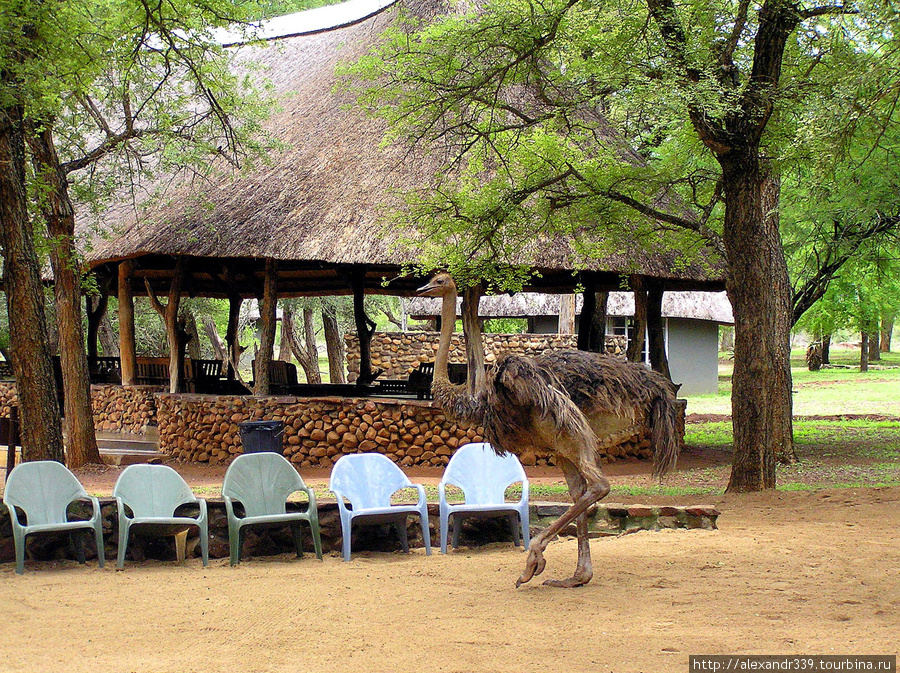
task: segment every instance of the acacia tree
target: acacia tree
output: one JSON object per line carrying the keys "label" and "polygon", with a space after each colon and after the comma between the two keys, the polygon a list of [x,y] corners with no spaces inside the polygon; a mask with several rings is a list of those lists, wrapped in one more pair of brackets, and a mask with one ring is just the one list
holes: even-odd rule
{"label": "acacia tree", "polygon": [[[11,339],[23,424],[23,450],[26,459],[63,459],[61,430],[43,315],[40,277],[26,195],[28,184],[47,225],[56,286],[66,404],[70,432],[69,463],[73,466],[100,460],[94,434],[80,310],[82,271],[75,249],[75,210],[68,192],[73,172],[91,169],[75,188],[82,199],[104,195],[159,168],[207,163],[210,156],[223,156],[232,162],[244,151],[259,151],[253,142],[264,103],[246,89],[238,95],[237,77],[229,71],[223,49],[211,38],[208,28],[241,19],[256,9],[253,3],[181,1],[149,5],[141,2],[30,2],[3,0],[0,46],[0,120],[0,146],[8,151],[12,160],[1,165],[4,259],[11,317],[15,316]],[[26,148],[30,148],[33,172],[26,171]],[[245,112],[240,128],[233,123],[239,112]]]}
{"label": "acacia tree", "polygon": [[[360,100],[388,119],[393,139],[443,144],[449,160],[429,193],[412,196],[409,212],[436,252],[426,263],[442,262],[484,277],[494,270],[485,260],[504,261],[515,247],[553,231],[600,234],[620,246],[623,230],[653,246],[663,231],[670,244],[688,251],[699,243],[719,252],[726,264],[726,286],[735,311],[735,364],[732,400],[735,451],[729,491],[748,491],[775,487],[775,460],[793,461],[789,351],[792,293],[778,224],[782,150],[802,128],[796,111],[809,109],[808,102],[826,94],[818,73],[858,62],[871,46],[893,40],[895,34],[878,27],[897,19],[882,2],[811,5],[790,0],[643,1],[587,3],[570,0],[490,0],[476,13],[449,16],[424,27],[415,21],[392,31],[387,43],[350,70],[352,75],[377,84],[362,87]],[[879,73],[843,72],[846,90],[860,91],[849,80]],[[885,95],[890,86],[876,81],[871,96]]]}

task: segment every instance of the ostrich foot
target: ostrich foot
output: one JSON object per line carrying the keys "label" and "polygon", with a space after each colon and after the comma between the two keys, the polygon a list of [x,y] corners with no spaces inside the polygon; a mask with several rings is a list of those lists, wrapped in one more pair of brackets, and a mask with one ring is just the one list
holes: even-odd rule
{"label": "ostrich foot", "polygon": [[576,573],[573,577],[560,580],[547,580],[543,582],[543,585],[552,587],[565,588],[573,588],[583,586],[590,582],[592,576],[589,574],[585,576]]}
{"label": "ostrich foot", "polygon": [[530,549],[528,557],[526,561],[525,569],[520,577],[516,582],[516,588],[529,581],[536,575],[541,574],[544,570],[546,565],[546,561],[543,556],[543,550],[539,547],[534,547]]}

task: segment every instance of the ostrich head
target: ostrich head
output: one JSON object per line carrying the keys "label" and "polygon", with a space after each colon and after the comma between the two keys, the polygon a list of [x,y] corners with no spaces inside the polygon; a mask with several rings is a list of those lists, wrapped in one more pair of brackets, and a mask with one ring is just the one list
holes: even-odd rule
{"label": "ostrich head", "polygon": [[454,281],[451,275],[446,272],[439,272],[432,277],[427,284],[417,289],[417,294],[426,297],[443,297],[452,293],[456,293],[457,289]]}

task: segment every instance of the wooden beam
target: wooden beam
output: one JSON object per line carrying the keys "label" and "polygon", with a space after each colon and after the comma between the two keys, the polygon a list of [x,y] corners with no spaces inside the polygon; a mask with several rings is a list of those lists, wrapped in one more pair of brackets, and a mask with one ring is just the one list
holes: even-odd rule
{"label": "wooden beam", "polygon": [[267,257],[266,261],[263,294],[260,309],[261,337],[260,349],[256,357],[254,395],[266,396],[270,394],[269,368],[273,357],[276,328],[277,288],[278,261]]}
{"label": "wooden beam", "polygon": [[651,281],[648,285],[647,300],[647,325],[649,358],[652,369],[662,374],[671,380],[671,376],[666,351],[664,322],[662,316],[662,303],[664,288],[660,283]]}
{"label": "wooden beam", "polygon": [[130,386],[135,384],[136,376],[136,349],[134,311],[133,297],[131,287],[131,280],[134,269],[134,261],[129,259],[119,263],[118,270],[118,314],[120,345],[120,365],[122,382],[123,386]]}

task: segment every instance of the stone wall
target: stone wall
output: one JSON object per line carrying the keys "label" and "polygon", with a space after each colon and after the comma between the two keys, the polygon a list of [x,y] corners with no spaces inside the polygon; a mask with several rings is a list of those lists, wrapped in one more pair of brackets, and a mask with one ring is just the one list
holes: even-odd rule
{"label": "stone wall", "polygon": [[139,434],[146,431],[147,427],[157,425],[157,415],[155,395],[162,389],[155,386],[134,386],[124,387],[116,385],[91,385],[92,404],[95,424],[97,431],[130,433]]}
{"label": "stone wall", "polygon": [[[446,465],[456,448],[467,443],[483,441],[483,429],[449,421],[435,403],[426,401],[353,398],[239,397],[157,394],[159,450],[181,461],[225,464],[243,451],[238,423],[257,420],[279,420],[285,423],[282,447],[284,455],[300,467],[329,467],[343,454],[377,451],[384,454],[402,466],[440,467]],[[644,430],[628,441],[610,449],[601,459],[606,464],[631,457],[646,459],[651,457],[649,430]],[[553,465],[551,458],[529,452],[519,456],[525,466]]]}
{"label": "stone wall", "polygon": [[[124,387],[116,385],[91,385],[92,404],[95,426],[98,431],[128,433],[138,434],[146,431],[147,427],[156,425],[156,403],[153,395],[162,389],[154,386],[138,386]],[[0,417],[9,418],[11,407],[18,404],[15,382],[0,381]]]}
{"label": "stone wall", "polygon": [[[406,379],[410,371],[418,367],[421,363],[434,361],[438,344],[439,332],[389,332],[377,333],[373,338],[371,346],[372,365],[374,369],[383,369],[382,379]],[[492,363],[503,353],[510,353],[533,356],[538,355],[549,349],[577,348],[577,334],[484,334],[485,362]],[[359,373],[360,360],[358,340],[356,334],[346,334],[348,376],[350,381],[355,381]],[[466,363],[465,340],[461,334],[454,334],[451,342],[450,363]],[[625,354],[625,337],[609,336],[607,340],[607,352],[614,354]]]}

